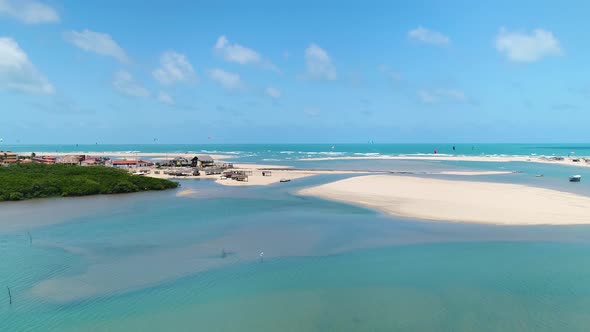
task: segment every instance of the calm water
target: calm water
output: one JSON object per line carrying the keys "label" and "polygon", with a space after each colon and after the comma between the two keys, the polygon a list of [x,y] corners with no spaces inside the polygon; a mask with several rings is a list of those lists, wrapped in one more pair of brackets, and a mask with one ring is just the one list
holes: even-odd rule
{"label": "calm water", "polygon": [[[295,195],[297,189],[346,177],[342,175],[325,175],[262,188],[227,188],[206,180],[184,180],[180,190],[127,195],[47,200],[0,204],[0,331],[589,331],[590,322],[587,310],[590,300],[590,226],[548,227],[513,227],[424,222],[387,217],[369,210]],[[338,161],[310,163],[309,167],[434,171],[460,169],[502,169],[519,171],[515,174],[477,177],[480,181],[520,183],[590,195],[589,185],[567,183],[572,168],[529,163],[401,162]],[[188,197],[176,197],[178,191],[191,188],[196,192]],[[590,170],[575,168],[576,172],[590,179]],[[9,305],[7,286],[11,289],[13,304]],[[542,172],[543,178],[533,177]]]}

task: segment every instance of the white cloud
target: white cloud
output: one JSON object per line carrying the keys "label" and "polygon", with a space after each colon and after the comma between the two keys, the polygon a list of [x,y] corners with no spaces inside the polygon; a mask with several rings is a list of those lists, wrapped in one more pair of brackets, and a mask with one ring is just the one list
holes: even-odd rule
{"label": "white cloud", "polygon": [[237,74],[225,71],[221,69],[213,69],[209,71],[211,79],[212,79],[220,84],[225,88],[229,90],[233,90],[241,88],[242,84],[240,76]]}
{"label": "white cloud", "polygon": [[306,48],[305,53],[305,58],[307,70],[307,77],[311,79],[326,80],[337,80],[337,74],[335,66],[334,66],[330,57],[327,52],[316,44],[312,43]]}
{"label": "white cloud", "polygon": [[179,82],[196,80],[197,78],[193,67],[184,54],[181,54],[174,51],[167,51],[162,54],[160,58],[160,67],[154,70],[153,73],[154,78],[164,85],[170,85]]}
{"label": "white cloud", "polygon": [[87,29],[79,32],[77,31],[68,31],[64,33],[65,40],[85,51],[95,53],[100,55],[113,57],[123,63],[128,63],[130,60],[126,53],[113,39],[109,34],[91,31]]}
{"label": "white cloud", "polygon": [[142,86],[137,82],[129,72],[121,70],[115,73],[114,79],[112,84],[115,89],[122,94],[134,97],[150,97],[150,92],[146,88]]}
{"label": "white cloud", "polygon": [[417,93],[421,101],[428,104],[432,104],[448,102],[462,103],[468,101],[468,99],[463,91],[455,89],[435,89],[431,90],[421,90]]}
{"label": "white cloud", "polygon": [[49,82],[45,76],[40,73],[30,61],[27,55],[19,46],[17,42],[10,38],[4,37],[0,37],[0,89],[18,91],[37,94],[50,94],[54,93],[54,88]]}
{"label": "white cloud", "polygon": [[0,0],[0,15],[4,15],[12,17],[26,24],[33,24],[52,23],[59,22],[60,18],[56,10],[45,4],[37,1],[29,0]]}
{"label": "white cloud", "polygon": [[158,97],[158,101],[165,104],[174,105],[175,103],[174,99],[168,94],[164,92],[160,91]]}
{"label": "white cloud", "polygon": [[274,99],[277,99],[281,97],[281,92],[279,89],[272,87],[267,87],[265,90],[266,95]]}
{"label": "white cloud", "polygon": [[214,51],[224,59],[229,62],[239,63],[243,65],[248,64],[254,64],[279,72],[278,68],[271,62],[265,59],[256,51],[252,49],[236,43],[230,43],[226,36],[223,35],[218,38],[214,47]]}
{"label": "white cloud", "polygon": [[218,39],[214,47],[215,51],[219,53],[226,61],[239,63],[240,64],[257,63],[261,61],[261,57],[259,53],[249,48],[243,46],[236,43],[230,44],[226,36],[222,35]]}
{"label": "white cloud", "polygon": [[408,32],[408,38],[421,42],[433,45],[446,45],[450,43],[450,38],[442,33],[419,26],[416,28]]}
{"label": "white cloud", "polygon": [[557,56],[563,54],[559,42],[555,37],[552,32],[541,29],[535,29],[529,35],[525,32],[509,32],[505,28],[501,28],[496,38],[496,49],[501,53],[505,55],[509,60],[519,62],[533,62],[547,56]]}

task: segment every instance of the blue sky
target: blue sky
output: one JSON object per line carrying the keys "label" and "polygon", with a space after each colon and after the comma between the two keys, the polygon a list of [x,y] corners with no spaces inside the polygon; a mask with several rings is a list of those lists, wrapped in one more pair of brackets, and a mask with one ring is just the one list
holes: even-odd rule
{"label": "blue sky", "polygon": [[367,142],[588,142],[590,76],[587,67],[590,49],[584,33],[590,28],[586,15],[590,7],[588,2],[498,1],[483,3],[472,1],[324,1],[120,1],[0,0],[0,136],[6,143],[151,143],[155,137],[160,143]]}

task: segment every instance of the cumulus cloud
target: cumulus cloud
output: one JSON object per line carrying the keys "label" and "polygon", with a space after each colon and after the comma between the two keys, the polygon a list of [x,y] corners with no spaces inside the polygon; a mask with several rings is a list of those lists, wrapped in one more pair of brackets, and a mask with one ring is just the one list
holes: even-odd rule
{"label": "cumulus cloud", "polygon": [[162,84],[169,85],[180,82],[187,81],[196,80],[197,78],[192,65],[184,54],[181,54],[174,51],[167,51],[162,54],[160,58],[160,67],[154,70],[153,73],[154,78]]}
{"label": "cumulus cloud", "polygon": [[521,32],[511,32],[502,27],[497,35],[495,45],[497,50],[502,54],[506,56],[509,60],[517,62],[533,62],[539,60],[544,57],[551,56],[557,56],[562,54],[561,46],[558,39],[554,36],[552,32],[541,29],[534,29],[531,33]]}
{"label": "cumulus cloud", "polygon": [[223,35],[218,38],[214,47],[215,53],[222,57],[224,60],[244,65],[249,64],[255,64],[271,70],[278,71],[278,68],[273,63],[268,60],[263,58],[260,53],[252,49],[236,43],[231,43],[224,34]]}
{"label": "cumulus cloud", "polygon": [[18,91],[36,94],[50,94],[54,93],[54,88],[49,82],[47,78],[39,72],[29,59],[27,55],[20,47],[17,42],[10,38],[4,37],[0,37],[0,89],[7,90]]}
{"label": "cumulus cloud", "polygon": [[109,34],[91,31],[87,29],[79,32],[77,31],[68,31],[64,33],[65,40],[85,51],[98,54],[104,56],[108,56],[113,57],[123,63],[127,63],[130,61],[128,56],[124,50],[113,39]]}
{"label": "cumulus cloud", "polygon": [[324,80],[337,80],[337,74],[335,66],[334,66],[330,57],[327,52],[316,44],[312,43],[306,48],[305,53],[305,60],[306,64],[307,72],[306,76],[311,79]]}
{"label": "cumulus cloud", "polygon": [[164,92],[160,91],[158,97],[158,101],[162,103],[170,105],[174,105],[175,103],[174,99],[168,94]]}
{"label": "cumulus cloud", "polygon": [[438,46],[446,45],[450,43],[450,38],[447,36],[437,31],[431,30],[420,26],[408,32],[408,38],[420,42],[433,45],[440,45]]}
{"label": "cumulus cloud", "polygon": [[240,76],[237,74],[225,71],[221,69],[212,69],[209,73],[212,80],[216,81],[220,84],[225,88],[229,90],[235,90],[241,88],[242,84]]}
{"label": "cumulus cloud", "polygon": [[265,90],[266,95],[274,99],[277,99],[281,97],[281,91],[278,89],[274,87],[267,87]]}
{"label": "cumulus cloud", "polygon": [[135,97],[150,97],[150,92],[146,88],[139,84],[129,72],[121,70],[121,71],[116,72],[112,83],[115,90],[125,95]]}
{"label": "cumulus cloud", "polygon": [[460,103],[467,102],[468,99],[463,91],[455,89],[435,89],[431,90],[420,90],[418,93],[419,98],[423,103],[432,104],[450,102]]}
{"label": "cumulus cloud", "polygon": [[59,22],[60,19],[57,11],[48,5],[38,1],[28,0],[0,0],[0,16],[8,16],[27,24],[38,24]]}

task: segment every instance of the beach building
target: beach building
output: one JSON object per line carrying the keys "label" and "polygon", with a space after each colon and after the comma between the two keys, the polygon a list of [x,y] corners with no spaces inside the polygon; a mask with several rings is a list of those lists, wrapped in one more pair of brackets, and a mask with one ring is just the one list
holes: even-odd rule
{"label": "beach building", "polygon": [[105,166],[106,164],[110,159],[106,157],[86,156],[85,156],[84,160],[81,161],[81,165],[84,166]]}
{"label": "beach building", "polygon": [[34,163],[47,164],[55,164],[57,159],[56,157],[50,156],[43,156],[41,157],[33,157],[32,160]]}
{"label": "beach building", "polygon": [[196,167],[211,167],[215,164],[214,160],[211,156],[207,155],[197,155],[191,159],[191,166]]}
{"label": "beach building", "polygon": [[13,164],[18,162],[18,158],[17,154],[10,151],[0,151],[0,163],[5,164]]}
{"label": "beach building", "polygon": [[56,163],[62,164],[73,165],[81,165],[82,160],[84,160],[84,156],[82,155],[67,155],[63,157],[58,159],[57,159]]}
{"label": "beach building", "polygon": [[191,162],[186,158],[182,157],[178,157],[173,159],[169,162],[169,166],[178,167],[187,167],[191,166]]}
{"label": "beach building", "polygon": [[150,167],[154,165],[154,163],[148,161],[138,160],[130,160],[124,159],[122,160],[116,160],[112,161],[112,167],[121,168],[131,168],[146,167]]}

